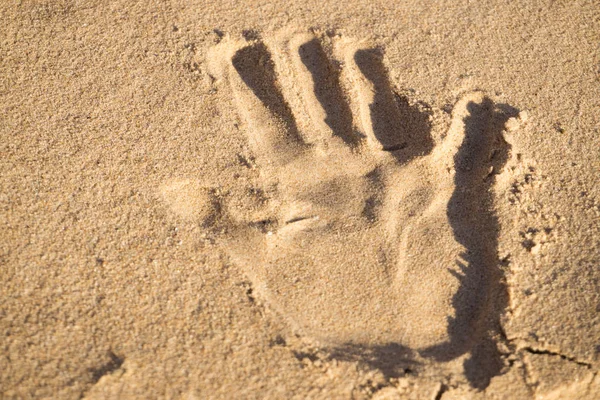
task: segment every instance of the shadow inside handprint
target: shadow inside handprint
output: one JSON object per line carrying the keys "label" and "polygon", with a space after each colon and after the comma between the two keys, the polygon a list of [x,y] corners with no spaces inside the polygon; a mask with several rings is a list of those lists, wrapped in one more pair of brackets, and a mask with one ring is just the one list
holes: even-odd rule
{"label": "shadow inside handprint", "polygon": [[352,114],[349,106],[345,99],[340,83],[340,74],[336,67],[329,61],[318,40],[315,38],[300,46],[298,50],[300,59],[312,76],[314,84],[314,93],[326,113],[325,122],[335,134],[341,137],[344,141],[350,145],[357,145],[359,136],[353,131],[352,124]]}
{"label": "shadow inside handprint", "polygon": [[299,143],[301,139],[295,119],[276,82],[277,81],[274,63],[266,46],[263,43],[259,42],[251,46],[246,47],[237,51],[232,60],[233,67],[238,71],[239,75],[245,83],[262,103],[266,105],[272,114],[271,117],[275,119],[278,123],[286,128],[281,131],[286,132],[285,142]]}
{"label": "shadow inside handprint", "polygon": [[503,167],[509,156],[510,146],[503,138],[504,126],[508,119],[518,115],[518,110],[507,105],[495,105],[488,97],[480,104],[471,102],[467,106],[470,115],[465,118],[465,137],[455,157],[455,189],[447,208],[447,215],[456,240],[466,249],[457,262],[463,274],[453,273],[461,285],[452,300],[456,315],[448,320],[449,341],[428,349],[421,353],[441,361],[448,361],[470,351],[470,357],[465,363],[465,373],[473,387],[484,388],[489,384],[489,380],[502,369],[502,359],[489,332],[500,332],[499,319],[507,303],[507,296],[503,273],[499,264],[498,247],[499,221],[494,211],[493,188],[495,176]]}
{"label": "shadow inside handprint", "polygon": [[[424,112],[414,105],[410,105],[407,99],[399,95],[394,91],[384,64],[381,52],[375,49],[363,49],[357,51],[354,57],[357,66],[365,77],[370,81],[375,92],[375,96],[370,107],[373,133],[382,146],[384,151],[391,151],[403,163],[410,161],[413,157],[430,153],[433,148],[433,142],[431,136],[431,126],[428,113]],[[408,147],[407,151],[401,152],[394,152]]]}
{"label": "shadow inside handprint", "polygon": [[331,357],[338,360],[345,361],[358,361],[378,370],[386,377],[386,379],[399,377],[412,372],[412,370],[420,364],[415,359],[414,351],[397,343],[387,343],[387,344],[368,346],[356,344],[348,344],[331,349]]}

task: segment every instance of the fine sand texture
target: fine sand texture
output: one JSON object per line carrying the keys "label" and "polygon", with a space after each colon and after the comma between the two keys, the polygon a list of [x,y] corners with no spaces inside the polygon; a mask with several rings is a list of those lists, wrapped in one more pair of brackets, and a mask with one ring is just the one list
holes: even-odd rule
{"label": "fine sand texture", "polygon": [[226,399],[600,399],[600,13],[600,4],[594,1],[452,2],[327,1],[265,2],[32,0],[0,4],[0,268],[0,398],[122,399],[139,398]]}

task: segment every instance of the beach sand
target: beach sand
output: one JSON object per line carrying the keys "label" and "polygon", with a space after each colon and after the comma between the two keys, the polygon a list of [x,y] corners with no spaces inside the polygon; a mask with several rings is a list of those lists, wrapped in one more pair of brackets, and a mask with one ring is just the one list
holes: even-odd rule
{"label": "beach sand", "polygon": [[126,1],[26,0],[1,3],[0,56],[0,389],[1,398],[371,399],[596,399],[600,394],[600,8],[595,1],[452,2],[314,1],[217,2],[184,0],[136,2]]}

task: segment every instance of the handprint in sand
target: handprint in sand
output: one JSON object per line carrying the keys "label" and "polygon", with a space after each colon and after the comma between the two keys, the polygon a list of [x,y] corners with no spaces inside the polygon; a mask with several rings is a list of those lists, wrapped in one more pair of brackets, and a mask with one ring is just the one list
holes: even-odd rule
{"label": "handprint in sand", "polygon": [[223,242],[231,259],[247,274],[261,297],[300,332],[331,347],[353,344],[369,347],[392,343],[448,359],[469,350],[489,328],[489,318],[504,300],[496,250],[498,224],[494,213],[493,192],[494,177],[506,161],[509,147],[503,137],[504,124],[512,114],[479,92],[466,93],[455,103],[448,132],[434,144],[428,114],[395,93],[386,68],[382,51],[338,37],[318,37],[311,34],[298,34],[272,40],[224,40],[213,54],[220,59],[220,79],[230,87],[261,176],[262,188],[268,201],[262,220],[234,221]]}

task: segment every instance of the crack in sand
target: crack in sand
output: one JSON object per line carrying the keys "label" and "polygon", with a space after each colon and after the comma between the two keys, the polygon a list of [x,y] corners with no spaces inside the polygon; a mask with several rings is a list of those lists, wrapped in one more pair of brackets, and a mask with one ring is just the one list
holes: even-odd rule
{"label": "crack in sand", "polygon": [[528,346],[520,349],[531,354],[553,356],[557,356],[566,361],[568,361],[584,367],[588,369],[592,369],[593,365],[589,363],[579,360],[574,357],[558,352],[551,351],[546,349],[535,348]]}

